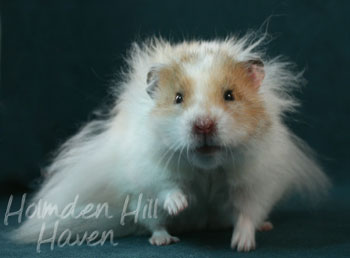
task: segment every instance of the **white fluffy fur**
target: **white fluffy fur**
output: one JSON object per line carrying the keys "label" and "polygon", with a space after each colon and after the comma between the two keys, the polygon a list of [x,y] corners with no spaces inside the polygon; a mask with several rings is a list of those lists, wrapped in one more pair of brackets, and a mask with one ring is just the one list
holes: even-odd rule
{"label": "white fluffy fur", "polygon": [[[292,72],[288,63],[281,62],[279,58],[267,59],[260,46],[265,38],[255,38],[249,35],[240,39],[232,37],[224,40],[184,42],[180,44],[174,44],[161,40],[151,40],[142,45],[134,44],[128,61],[129,69],[123,76],[123,80],[116,87],[117,100],[108,117],[90,122],[62,146],[52,164],[47,169],[47,179],[32,201],[42,199],[62,207],[79,195],[79,206],[83,207],[88,203],[99,203],[108,202],[111,208],[110,212],[114,215],[120,215],[126,195],[130,193],[133,207],[136,205],[137,195],[141,193],[150,198],[159,198],[162,208],[164,202],[168,203],[165,210],[160,209],[157,220],[142,220],[137,226],[130,222],[125,226],[120,225],[118,216],[111,220],[103,218],[87,222],[71,219],[61,220],[60,229],[70,228],[75,234],[86,231],[114,229],[117,235],[137,234],[145,231],[153,233],[151,244],[165,244],[178,241],[167,234],[167,229],[173,232],[209,228],[217,228],[234,225],[235,229],[232,240],[232,247],[247,251],[255,247],[255,230],[267,217],[270,211],[286,192],[293,189],[314,193],[325,190],[328,184],[328,180],[311,156],[310,152],[303,142],[291,133],[283,123],[283,115],[287,112],[293,111],[297,103],[290,94],[295,87],[299,87],[301,76]],[[225,51],[236,61],[259,59],[264,60],[265,78],[259,90],[268,113],[272,120],[272,125],[263,136],[253,138],[247,143],[240,145],[239,141],[245,134],[245,128],[238,128],[234,131],[229,131],[225,124],[228,118],[224,111],[214,106],[211,111],[219,120],[222,132],[220,141],[227,146],[226,153],[218,156],[213,160],[201,159],[191,154],[191,146],[195,145],[189,133],[190,122],[201,114],[205,89],[201,88],[205,83],[205,69],[212,64],[215,53]],[[195,53],[201,57],[196,66],[188,66],[184,69],[197,81],[195,91],[197,95],[192,108],[185,113],[177,116],[161,117],[153,117],[150,113],[154,106],[154,101],[147,93],[146,75],[152,67],[178,61],[180,53]],[[14,239],[23,242],[36,242],[42,223],[46,221],[46,232],[51,231],[56,218],[48,216],[43,219],[27,219],[13,235]],[[180,212],[179,204],[185,210],[169,220],[172,207],[174,213]]]}

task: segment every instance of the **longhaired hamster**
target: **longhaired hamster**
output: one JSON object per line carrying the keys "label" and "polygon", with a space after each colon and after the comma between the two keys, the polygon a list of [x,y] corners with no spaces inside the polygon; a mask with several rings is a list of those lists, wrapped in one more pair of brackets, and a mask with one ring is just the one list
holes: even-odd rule
{"label": "longhaired hamster", "polygon": [[[224,40],[200,41],[186,41],[176,44],[160,39],[151,39],[142,44],[134,44],[127,60],[128,69],[115,86],[115,103],[108,116],[88,122],[78,133],[62,145],[52,163],[46,170],[47,178],[34,197],[31,204],[47,202],[55,209],[40,216],[29,212],[26,220],[11,236],[21,242],[35,242],[40,238],[51,236],[54,230],[58,235],[67,229],[74,236],[88,232],[113,229],[114,236],[123,236],[133,234],[151,234],[150,244],[163,245],[179,241],[173,234],[186,231],[234,227],[231,246],[239,251],[248,251],[255,248],[255,233],[257,229],[267,230],[272,228],[272,224],[266,220],[272,208],[284,195],[292,190],[312,194],[325,191],[329,184],[328,179],[314,160],[308,147],[286,127],[284,121],[286,113],[294,111],[298,103],[290,93],[301,84],[301,75],[294,73],[289,64],[277,58],[269,59],[261,48],[264,37],[258,38],[248,35],[241,38],[230,37]],[[78,216],[58,216],[74,200],[75,214],[86,212],[87,205],[108,204],[108,212],[89,220]]]}

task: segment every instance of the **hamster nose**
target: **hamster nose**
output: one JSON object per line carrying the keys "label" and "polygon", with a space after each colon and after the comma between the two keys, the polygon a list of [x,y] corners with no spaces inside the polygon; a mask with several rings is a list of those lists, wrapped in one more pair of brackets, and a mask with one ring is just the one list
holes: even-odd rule
{"label": "hamster nose", "polygon": [[215,122],[211,119],[208,118],[204,119],[199,119],[194,123],[193,130],[195,134],[211,134],[215,132],[216,128]]}

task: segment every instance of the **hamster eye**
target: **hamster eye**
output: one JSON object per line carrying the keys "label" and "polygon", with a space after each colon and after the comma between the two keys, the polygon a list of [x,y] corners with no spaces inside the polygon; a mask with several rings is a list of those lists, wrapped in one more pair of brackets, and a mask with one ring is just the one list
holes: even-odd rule
{"label": "hamster eye", "polygon": [[181,93],[177,93],[175,99],[175,104],[179,104],[183,102],[183,95]]}
{"label": "hamster eye", "polygon": [[232,90],[226,90],[224,94],[224,97],[225,101],[234,101],[234,96]]}

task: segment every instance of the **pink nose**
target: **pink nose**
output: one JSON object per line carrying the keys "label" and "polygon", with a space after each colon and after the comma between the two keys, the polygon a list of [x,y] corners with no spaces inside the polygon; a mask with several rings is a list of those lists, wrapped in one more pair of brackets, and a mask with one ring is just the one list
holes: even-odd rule
{"label": "pink nose", "polygon": [[194,133],[199,134],[213,134],[216,129],[215,122],[211,119],[207,118],[205,119],[198,119],[195,123],[193,128],[194,132]]}

